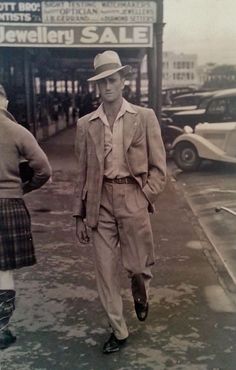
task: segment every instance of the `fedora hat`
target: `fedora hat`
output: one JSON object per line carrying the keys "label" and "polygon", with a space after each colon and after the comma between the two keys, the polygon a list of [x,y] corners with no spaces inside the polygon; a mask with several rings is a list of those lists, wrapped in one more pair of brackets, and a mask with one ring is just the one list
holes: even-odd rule
{"label": "fedora hat", "polygon": [[115,51],[108,50],[104,52],[97,54],[94,59],[94,65],[95,75],[87,80],[90,81],[96,81],[102,79],[122,70],[123,70],[124,74],[127,74],[131,69],[130,65],[126,65],[122,66],[119,56]]}

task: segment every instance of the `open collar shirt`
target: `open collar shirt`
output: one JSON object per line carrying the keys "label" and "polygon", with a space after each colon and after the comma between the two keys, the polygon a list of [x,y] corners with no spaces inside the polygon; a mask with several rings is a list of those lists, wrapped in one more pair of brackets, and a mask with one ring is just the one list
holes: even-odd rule
{"label": "open collar shirt", "polygon": [[126,111],[132,113],[136,113],[130,104],[123,97],[123,102],[116,118],[113,126],[113,130],[111,130],[108,120],[103,108],[103,104],[101,104],[91,117],[91,120],[96,118],[100,118],[103,123],[105,128],[104,157],[104,176],[105,176],[111,179],[115,178],[119,178],[123,177],[130,176],[130,172],[127,165],[125,158],[123,140],[124,115]]}

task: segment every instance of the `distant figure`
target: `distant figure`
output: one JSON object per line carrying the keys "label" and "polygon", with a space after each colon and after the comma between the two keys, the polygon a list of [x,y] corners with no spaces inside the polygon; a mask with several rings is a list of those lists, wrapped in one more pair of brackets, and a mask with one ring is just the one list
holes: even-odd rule
{"label": "distant figure", "polygon": [[51,101],[52,107],[51,117],[53,121],[58,121],[59,117],[60,105],[60,101],[58,93],[54,93],[52,97],[52,103]]}
{"label": "distant figure", "polygon": [[172,105],[171,93],[170,91],[166,91],[165,96],[164,94],[163,104],[164,106],[168,106]]}
{"label": "distant figure", "polygon": [[82,95],[81,102],[81,107],[79,116],[81,117],[85,115],[94,111],[93,101],[93,97],[91,92],[87,91],[86,93]]}
{"label": "distant figure", "polygon": [[67,124],[69,121],[69,112],[71,104],[71,100],[70,96],[68,92],[66,92],[63,97],[62,102],[62,107],[64,111],[66,119]]}
{"label": "distant figure", "polygon": [[[13,270],[32,265],[36,263],[34,247],[32,238],[31,229],[30,217],[22,196],[27,193],[40,187],[48,180],[51,175],[51,168],[45,154],[39,146],[33,135],[25,128],[16,122],[14,118],[7,110],[8,100],[4,89],[0,84],[0,349],[6,348],[15,342],[16,338],[8,328],[9,321],[15,308],[15,291],[13,275]],[[20,176],[20,164],[23,157],[28,161],[31,170],[28,171],[31,177],[23,183]],[[28,177],[27,173],[23,173],[21,177]]]}
{"label": "distant figure", "polygon": [[78,159],[78,181],[75,188],[74,215],[76,219],[76,233],[80,243],[88,243],[89,237],[87,226],[91,227],[96,276],[99,296],[107,316],[112,332],[103,347],[103,353],[108,354],[119,351],[121,347],[125,344],[129,334],[126,322],[123,313],[123,306],[120,288],[120,273],[119,264],[120,258],[131,280],[131,286],[137,318],[142,322],[147,318],[149,305],[148,300],[149,284],[152,278],[151,267],[155,261],[152,231],[148,212],[154,212],[153,204],[164,187],[166,178],[166,168],[165,153],[158,121],[153,110],[131,104],[122,97],[126,74],[129,70],[129,66],[122,66],[119,56],[116,52],[108,50],[96,56],[94,61],[95,75],[88,81],[97,81],[102,103],[97,110],[79,119],[77,128],[76,147],[76,152]]}

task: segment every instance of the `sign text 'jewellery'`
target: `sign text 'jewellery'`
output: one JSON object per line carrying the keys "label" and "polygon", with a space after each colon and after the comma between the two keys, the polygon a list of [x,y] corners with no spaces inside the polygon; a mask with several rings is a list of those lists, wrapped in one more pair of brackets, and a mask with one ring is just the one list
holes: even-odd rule
{"label": "sign text 'jewellery'", "polygon": [[152,47],[152,38],[153,24],[156,20],[156,5],[155,1],[79,1],[73,0],[67,1],[59,0],[55,1],[33,0],[20,0],[16,1],[0,1],[0,42],[2,46],[32,46],[37,47],[46,46],[53,47],[57,46],[76,47],[91,47],[99,45],[107,46],[114,45],[121,47],[136,47],[141,46]]}
{"label": "sign text 'jewellery'", "polygon": [[0,44],[8,46],[17,44],[23,46],[43,46],[47,45],[56,46],[60,46],[64,45],[68,47],[83,46],[96,46],[99,44],[105,46],[115,45],[124,46],[141,46],[152,45],[152,25],[135,25],[123,26],[115,25],[113,26],[101,25],[69,27],[61,26],[41,26],[31,25],[26,27],[24,26],[12,26],[6,25],[4,26],[0,26]]}

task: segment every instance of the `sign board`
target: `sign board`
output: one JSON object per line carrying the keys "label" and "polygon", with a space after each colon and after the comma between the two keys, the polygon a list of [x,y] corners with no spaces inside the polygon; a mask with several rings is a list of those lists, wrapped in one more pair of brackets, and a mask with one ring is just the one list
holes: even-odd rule
{"label": "sign board", "polygon": [[41,1],[1,1],[0,4],[0,23],[6,23],[10,22],[17,23],[15,22],[23,23],[27,23],[42,22],[42,14],[41,9],[42,9],[41,5],[42,5]]}
{"label": "sign board", "polygon": [[71,1],[44,1],[42,4],[42,20],[46,23],[65,23],[69,24],[76,23],[131,23],[155,23],[156,19],[156,3],[148,1]]}
{"label": "sign board", "polygon": [[0,42],[1,46],[17,46],[60,47],[64,46],[69,47],[97,47],[101,46],[108,47],[112,45],[122,47],[143,47],[152,45],[152,29],[151,25],[130,25],[126,26],[120,25],[100,25],[83,26],[62,26],[16,25],[10,25],[0,26]]}
{"label": "sign board", "polygon": [[112,46],[123,47],[151,47],[153,40],[153,24],[156,20],[156,3],[152,1],[63,1],[59,0],[55,1],[24,1],[1,1],[0,6],[0,46],[48,47],[96,47],[101,46],[108,47]]}

